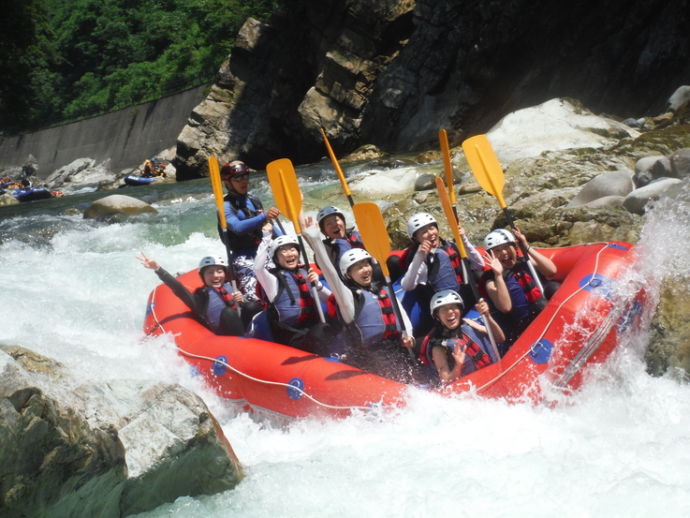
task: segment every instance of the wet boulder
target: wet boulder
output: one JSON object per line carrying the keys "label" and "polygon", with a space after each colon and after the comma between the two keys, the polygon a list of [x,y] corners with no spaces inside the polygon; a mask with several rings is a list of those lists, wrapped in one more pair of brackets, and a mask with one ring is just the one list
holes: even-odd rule
{"label": "wet boulder", "polygon": [[633,191],[624,199],[623,206],[629,211],[636,214],[643,214],[646,206],[648,202],[658,199],[665,195],[666,191],[675,185],[681,183],[681,180],[674,178],[662,178],[652,182],[649,184]]}
{"label": "wet boulder", "polygon": [[666,106],[668,111],[677,112],[688,105],[690,102],[690,85],[684,85],[677,88],[667,101]]}
{"label": "wet boulder", "polygon": [[20,347],[4,345],[0,351],[0,463],[3,473],[0,489],[0,514],[5,518],[30,516],[39,518],[56,516],[117,518],[149,510],[179,497],[216,493],[234,487],[242,477],[241,467],[221,429],[201,399],[183,387],[153,381],[123,380],[80,385],[56,362]]}
{"label": "wet boulder", "polygon": [[607,196],[626,196],[635,188],[632,179],[634,174],[630,171],[622,170],[604,173],[597,176],[586,183],[576,197],[568,203],[568,207],[577,207]]}
{"label": "wet boulder", "polygon": [[670,166],[670,173],[668,176],[679,178],[690,176],[690,149],[682,149],[673,153],[669,158]]}
{"label": "wet boulder", "polygon": [[147,213],[157,213],[156,209],[147,203],[132,197],[123,195],[111,195],[95,201],[84,210],[84,219],[103,219],[108,220],[113,218],[130,216]]}
{"label": "wet boulder", "polygon": [[635,164],[635,174],[633,179],[637,187],[642,187],[654,180],[662,177],[666,177],[670,176],[671,170],[671,162],[666,156],[660,155],[641,157]]}

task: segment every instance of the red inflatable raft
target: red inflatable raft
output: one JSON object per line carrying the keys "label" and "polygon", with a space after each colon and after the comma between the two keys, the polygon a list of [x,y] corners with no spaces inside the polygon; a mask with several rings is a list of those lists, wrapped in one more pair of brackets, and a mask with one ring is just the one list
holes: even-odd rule
{"label": "red inflatable raft", "polygon": [[[643,309],[644,293],[641,287],[620,289],[616,282],[635,258],[632,246],[621,241],[539,250],[557,265],[561,286],[546,307],[500,361],[444,387],[440,392],[450,394],[472,390],[481,396],[514,400],[542,401],[549,391],[568,392],[581,386],[584,369],[590,364],[602,362],[616,346],[621,333],[638,323]],[[165,285],[159,285],[150,293],[144,327],[147,335],[172,334],[180,353],[219,395],[236,403],[247,410],[277,417],[299,417],[315,415],[345,416],[354,411],[404,404],[406,385],[365,372],[333,359],[327,359],[286,346],[252,338],[217,336],[193,319],[189,310]],[[178,278],[192,291],[201,284],[198,273],[195,269]]]}

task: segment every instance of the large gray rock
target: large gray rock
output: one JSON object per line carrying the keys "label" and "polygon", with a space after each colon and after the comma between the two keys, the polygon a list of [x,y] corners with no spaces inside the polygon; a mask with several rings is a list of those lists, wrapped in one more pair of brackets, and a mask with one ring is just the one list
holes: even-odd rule
{"label": "large gray rock", "polygon": [[668,111],[676,112],[685,107],[690,103],[690,85],[684,85],[677,88],[667,101],[666,106]]}
{"label": "large gray rock", "polygon": [[647,203],[658,199],[665,195],[666,191],[675,185],[681,183],[681,180],[674,178],[661,178],[656,180],[644,187],[632,191],[624,200],[623,205],[629,212],[637,214],[643,214]]}
{"label": "large gray rock", "polygon": [[211,494],[234,487],[242,477],[241,467],[221,429],[200,398],[179,386],[143,381],[123,381],[78,386],[56,362],[21,348],[4,346],[0,354],[0,464],[2,472],[0,487],[0,514],[3,518],[60,516],[116,518],[146,511],[185,495]]}
{"label": "large gray rock", "polygon": [[670,166],[671,172],[670,176],[677,178],[682,178],[690,175],[690,149],[682,149],[673,153],[670,157]]}
{"label": "large gray rock", "polygon": [[567,206],[570,208],[582,206],[600,198],[611,196],[626,196],[635,188],[632,179],[634,174],[630,171],[622,170],[620,171],[614,171],[601,174],[588,181],[574,199],[569,202]]}
{"label": "large gray rock", "polygon": [[643,187],[655,179],[670,176],[671,170],[671,162],[665,155],[656,155],[639,158],[635,165],[635,174],[633,179],[637,187]]}
{"label": "large gray rock", "polygon": [[79,158],[57,169],[45,179],[45,184],[52,189],[59,190],[66,194],[72,194],[100,190],[116,189],[121,183],[123,177],[132,172],[131,167],[118,173],[111,171],[111,164],[109,159],[99,162],[91,158]]}
{"label": "large gray rock", "polygon": [[132,197],[123,195],[111,195],[95,201],[85,209],[83,217],[87,219],[108,219],[119,216],[130,216],[145,213],[157,213],[156,209],[147,203]]}

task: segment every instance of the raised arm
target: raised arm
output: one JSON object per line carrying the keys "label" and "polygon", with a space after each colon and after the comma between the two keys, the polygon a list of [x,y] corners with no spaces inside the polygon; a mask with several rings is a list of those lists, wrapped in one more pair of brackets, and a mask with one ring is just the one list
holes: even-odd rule
{"label": "raised arm", "polygon": [[352,292],[342,281],[328,255],[324,245],[321,240],[321,233],[317,226],[307,220],[302,220],[302,234],[312,249],[316,260],[320,266],[324,277],[328,283],[337,303],[343,321],[348,324],[354,321],[354,297]]}
{"label": "raised arm", "polygon": [[547,278],[551,277],[557,273],[557,266],[548,258],[530,246],[526,238],[518,228],[512,229],[517,239],[521,241],[528,253],[529,259],[540,274],[541,274]]}
{"label": "raised arm", "polygon": [[266,268],[269,260],[268,251],[271,239],[271,235],[270,231],[264,230],[262,240],[257,250],[253,269],[257,280],[261,285],[269,301],[273,301],[278,293],[278,279],[271,273]]}

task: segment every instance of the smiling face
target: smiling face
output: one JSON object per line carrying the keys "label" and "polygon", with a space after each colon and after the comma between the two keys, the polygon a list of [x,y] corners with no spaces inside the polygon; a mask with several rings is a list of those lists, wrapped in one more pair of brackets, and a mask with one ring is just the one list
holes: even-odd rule
{"label": "smiling face", "polygon": [[490,250],[499,261],[503,267],[507,269],[512,268],[515,266],[517,259],[516,246],[513,244],[507,243],[495,247]]}
{"label": "smiling face", "polygon": [[372,283],[373,268],[370,259],[362,259],[351,266],[347,271],[347,275],[358,285],[363,287],[367,287]]}
{"label": "smiling face", "polygon": [[437,311],[437,317],[445,328],[451,330],[455,329],[460,325],[461,321],[462,307],[458,304],[449,304],[439,308]]}
{"label": "smiling face", "polygon": [[331,214],[323,219],[321,222],[323,232],[327,237],[332,238],[339,238],[344,239],[346,235],[345,232],[345,223],[344,219],[337,214]]}
{"label": "smiling face", "polygon": [[241,195],[247,194],[248,190],[249,181],[248,174],[233,177],[229,176],[224,176],[222,179],[226,187],[231,191]]}
{"label": "smiling face", "polygon": [[287,245],[280,246],[275,253],[275,259],[280,267],[290,270],[297,269],[299,262],[299,249],[293,244],[285,244]]}
{"label": "smiling face", "polygon": [[207,287],[220,288],[224,284],[226,277],[226,272],[225,267],[218,265],[212,265],[204,268],[202,272],[202,276],[204,283]]}
{"label": "smiling face", "polygon": [[438,228],[435,223],[431,223],[422,227],[414,233],[414,238],[417,242],[421,244],[425,241],[430,241],[433,248],[438,247],[440,240]]}

